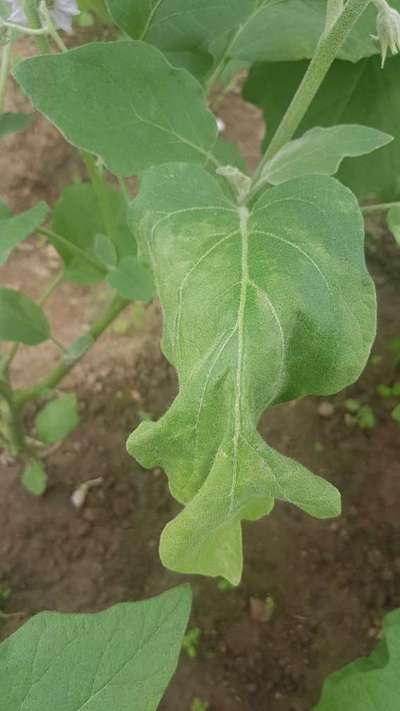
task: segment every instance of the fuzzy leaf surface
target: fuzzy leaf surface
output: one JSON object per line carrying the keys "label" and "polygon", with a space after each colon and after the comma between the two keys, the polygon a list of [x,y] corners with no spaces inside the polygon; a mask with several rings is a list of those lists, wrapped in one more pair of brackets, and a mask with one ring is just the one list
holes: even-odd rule
{"label": "fuzzy leaf surface", "polygon": [[46,316],[42,308],[23,294],[15,290],[3,287],[0,287],[0,341],[7,341],[20,342],[31,346],[36,345],[48,339],[50,335],[50,327]]}
{"label": "fuzzy leaf surface", "polygon": [[[316,126],[325,127],[341,124],[358,124],[374,128],[393,136],[394,141],[380,150],[354,160],[345,160],[338,174],[338,178],[347,185],[361,198],[373,193],[388,201],[400,195],[400,124],[398,120],[400,113],[400,84],[398,80],[400,69],[400,56],[388,59],[382,71],[379,57],[364,59],[356,64],[340,61],[334,63],[294,137],[298,137]],[[265,63],[257,65],[252,69],[244,87],[244,98],[263,109],[268,128],[262,147],[267,147],[308,66],[307,62],[287,62],[281,63]]]}
{"label": "fuzzy leaf surface", "polygon": [[262,178],[272,185],[277,185],[297,177],[320,174],[331,176],[336,174],[345,157],[357,157],[368,154],[386,145],[392,141],[392,137],[385,133],[365,126],[355,125],[340,125],[329,128],[317,127],[309,130],[301,137],[290,142],[284,146],[268,164],[262,174]]}
{"label": "fuzzy leaf surface", "polygon": [[237,27],[253,10],[255,0],[197,0],[138,0],[129,3],[124,0],[107,0],[110,13],[118,26],[132,38],[145,41],[156,46],[168,57],[172,64],[186,68],[201,78],[211,66],[212,59],[208,49],[211,42],[217,37]]}
{"label": "fuzzy leaf surface", "polygon": [[42,225],[49,210],[45,202],[40,202],[32,208],[20,214],[14,215],[4,206],[0,214],[0,265],[4,264],[12,251],[16,246]]}
{"label": "fuzzy leaf surface", "polygon": [[[109,11],[117,25],[133,38],[143,40],[156,46],[169,56],[174,64],[174,55],[180,66],[190,69],[189,55],[197,58],[196,72],[201,76],[207,68],[207,58],[212,54],[217,62],[234,59],[247,62],[300,60],[312,57],[319,39],[324,30],[326,11],[326,0],[237,0],[154,0],[137,0],[131,3],[124,0],[108,0]],[[356,62],[361,58],[379,53],[378,43],[370,36],[376,32],[376,9],[372,6],[367,8],[349,37],[339,51],[339,59]],[[400,11],[400,0],[392,0],[391,5]],[[200,67],[200,59],[204,66]]]}
{"label": "fuzzy leaf surface", "polygon": [[143,422],[128,440],[128,450],[146,467],[163,466],[168,476],[172,494],[185,508],[163,531],[160,547],[162,562],[177,571],[224,577],[237,585],[242,571],[241,519],[255,520],[271,511],[275,499],[290,501],[312,515],[323,518],[339,514],[341,497],[333,486],[269,447],[256,431],[259,419],[266,407],[309,394],[330,394],[355,381],[366,362],[375,333],[375,290],[365,267],[363,219],[354,196],[335,180],[321,176],[298,179],[264,192],[248,212],[236,206],[215,178],[199,167],[176,163],[146,172],[139,196],[133,204],[131,217],[138,230],[139,247],[152,266],[164,316],[163,351],[179,375],[179,394],[167,413],[157,422]]}
{"label": "fuzzy leaf surface", "polygon": [[137,174],[154,164],[183,160],[203,164],[208,162],[217,137],[216,121],[207,108],[201,86],[189,73],[172,67],[158,49],[141,41],[118,41],[103,43],[94,42],[64,53],[34,57],[19,64],[14,72],[15,77],[36,108],[55,124],[72,144],[101,156],[108,168],[117,175],[128,176]]}
{"label": "fuzzy leaf surface", "polygon": [[136,603],[122,603],[98,614],[65,614],[46,612],[36,615],[0,645],[0,685],[2,693],[2,711],[79,711],[155,711],[176,668],[182,640],[189,616],[191,604],[191,592],[189,586],[179,586],[157,597]]}
{"label": "fuzzy leaf surface", "polygon": [[396,610],[385,617],[383,629],[383,637],[369,657],[359,659],[329,676],[324,685],[321,701],[314,707],[313,711],[359,711],[394,711],[398,706],[400,695],[400,610]]}

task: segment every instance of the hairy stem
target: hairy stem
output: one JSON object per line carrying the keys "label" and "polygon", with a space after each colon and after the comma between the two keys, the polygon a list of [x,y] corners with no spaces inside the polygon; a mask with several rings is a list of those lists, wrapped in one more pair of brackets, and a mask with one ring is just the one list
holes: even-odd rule
{"label": "hairy stem", "polygon": [[327,6],[325,28],[325,32],[329,32],[342,12],[344,7],[344,0],[327,0]]}
{"label": "hairy stem", "polygon": [[22,456],[27,454],[28,449],[25,438],[24,431],[19,418],[18,409],[15,400],[15,393],[5,381],[0,380],[0,397],[6,402],[6,407],[1,409],[1,419],[5,426],[5,431],[7,443],[9,444],[11,453],[15,456]]}
{"label": "hairy stem", "polygon": [[9,68],[11,56],[11,49],[12,45],[10,41],[4,45],[2,52],[1,66],[0,71],[0,113],[4,113],[6,91]]}
{"label": "hairy stem", "polygon": [[[22,6],[29,25],[32,29],[42,29],[42,25],[38,9],[38,0],[22,0]],[[37,47],[40,53],[49,53],[50,49],[48,41],[46,36],[42,35],[36,35],[35,39]]]}
{"label": "hairy stem", "polygon": [[328,33],[321,36],[313,57],[301,83],[281,122],[254,176],[252,193],[262,185],[260,179],[266,165],[279,151],[285,145],[292,139],[334,61],[341,46],[368,5],[371,0],[348,0],[341,14]]}
{"label": "hairy stem", "polygon": [[[30,387],[18,390],[15,393],[14,399],[17,406],[19,407],[29,401],[41,396],[44,391],[54,389],[61,381],[75,366],[80,361],[84,354],[71,361],[62,358],[58,364],[50,374]],[[104,310],[97,320],[94,321],[89,330],[89,334],[95,342],[122,311],[130,302],[117,294]]]}

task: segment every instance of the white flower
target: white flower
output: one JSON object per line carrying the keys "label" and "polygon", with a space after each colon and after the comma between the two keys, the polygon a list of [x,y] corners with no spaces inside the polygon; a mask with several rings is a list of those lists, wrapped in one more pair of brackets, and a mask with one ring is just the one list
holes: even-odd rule
{"label": "white flower", "polygon": [[384,0],[380,0],[379,4],[375,0],[375,4],[379,7],[377,17],[377,38],[379,41],[381,46],[382,62],[382,67],[384,66],[389,49],[393,55],[400,51],[400,15],[398,11],[393,8]]}
{"label": "white flower", "polygon": [[[47,3],[50,15],[57,29],[61,29],[70,32],[72,28],[72,20],[73,16],[78,15],[79,11],[76,0],[53,0]],[[11,6],[11,14],[8,19],[11,22],[23,25],[27,25],[27,21],[22,6],[22,0],[6,0]]]}

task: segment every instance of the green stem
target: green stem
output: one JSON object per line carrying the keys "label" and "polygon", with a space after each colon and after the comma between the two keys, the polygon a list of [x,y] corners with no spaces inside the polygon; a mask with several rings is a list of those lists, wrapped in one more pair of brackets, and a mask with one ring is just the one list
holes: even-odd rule
{"label": "green stem", "polygon": [[374,214],[379,213],[383,213],[388,211],[394,207],[400,207],[400,202],[388,202],[390,203],[385,203],[373,205],[368,205],[361,208],[364,215]]}
{"label": "green stem", "polygon": [[48,31],[54,41],[60,50],[63,52],[67,51],[67,48],[57,31],[57,29],[48,9],[45,0],[40,4],[40,11],[43,17],[48,28]]}
{"label": "green stem", "polygon": [[329,32],[342,12],[344,7],[344,0],[327,0],[327,6],[325,28],[325,32]]}
{"label": "green stem", "polygon": [[[54,389],[82,358],[84,353],[72,361],[67,361],[62,359],[50,374],[30,387],[16,391],[14,399],[17,406],[20,407],[31,400],[41,396],[44,391]],[[95,320],[89,330],[89,334],[95,342],[129,303],[129,301],[117,295],[116,295],[97,320]]]}
{"label": "green stem", "polygon": [[7,437],[11,446],[11,451],[13,455],[25,455],[28,449],[26,444],[24,432],[19,418],[18,411],[15,400],[15,393],[7,383],[3,381],[0,381],[0,396],[5,400],[7,407],[7,412],[2,415],[4,419],[6,426]]}
{"label": "green stem", "polygon": [[2,52],[1,66],[0,71],[0,113],[4,112],[5,101],[7,82],[11,56],[11,49],[12,45],[10,41],[4,45]]}
{"label": "green stem", "polygon": [[[42,22],[41,24],[38,8],[38,0],[22,0],[22,6],[29,25],[32,29],[42,29]],[[47,38],[43,35],[36,35],[35,38],[36,44],[38,49],[41,54],[45,54],[50,52],[49,44]]]}
{"label": "green stem", "polygon": [[340,48],[358,20],[370,2],[370,0],[348,0],[343,11],[329,32],[321,37],[313,57],[301,83],[281,122],[257,170],[253,180],[253,189],[251,195],[262,185],[262,174],[267,163],[292,139],[335,59]]}
{"label": "green stem", "polygon": [[127,204],[129,206],[132,199],[131,195],[130,195],[126,184],[124,178],[120,177],[122,176],[117,176],[122,195],[124,196],[125,201]]}

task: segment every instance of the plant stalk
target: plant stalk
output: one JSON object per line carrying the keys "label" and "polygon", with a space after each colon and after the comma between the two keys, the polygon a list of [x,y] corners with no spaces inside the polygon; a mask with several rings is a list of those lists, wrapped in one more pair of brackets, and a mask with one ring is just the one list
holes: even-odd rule
{"label": "plant stalk", "polygon": [[316,50],[302,81],[281,122],[254,176],[251,197],[262,184],[262,174],[267,163],[292,139],[335,59],[340,48],[371,0],[348,0],[342,12],[328,33],[322,35],[318,44]]}
{"label": "plant stalk", "polygon": [[2,55],[0,73],[0,113],[4,112],[6,92],[9,69],[10,64],[12,43],[9,41],[4,46],[2,51]]}
{"label": "plant stalk", "polygon": [[[14,397],[15,404],[19,408],[27,402],[41,396],[44,391],[54,389],[61,381],[75,366],[85,354],[83,354],[72,361],[67,361],[62,358],[58,364],[49,375],[36,383],[32,386],[22,389],[16,391]],[[116,295],[104,310],[97,320],[94,321],[89,330],[89,334],[95,342],[129,303],[129,300],[124,299],[120,296]]]}
{"label": "plant stalk", "polygon": [[[22,6],[29,26],[33,29],[42,29],[42,25],[38,9],[38,0],[22,0]],[[50,52],[50,49],[47,37],[43,35],[36,35],[35,39],[38,50],[42,55]]]}
{"label": "plant stalk", "polygon": [[327,6],[325,28],[325,33],[329,32],[342,12],[344,7],[344,0],[327,0]]}
{"label": "plant stalk", "polygon": [[0,397],[3,398],[6,403],[6,410],[1,412],[1,418],[4,422],[6,427],[6,441],[9,441],[11,453],[15,456],[20,456],[26,454],[28,450],[23,429],[19,417],[17,406],[15,400],[15,394],[7,382],[0,380]]}
{"label": "plant stalk", "polygon": [[400,207],[400,202],[388,202],[390,203],[385,203],[372,205],[368,205],[361,208],[364,215],[383,213],[388,212],[391,208],[396,207]]}

